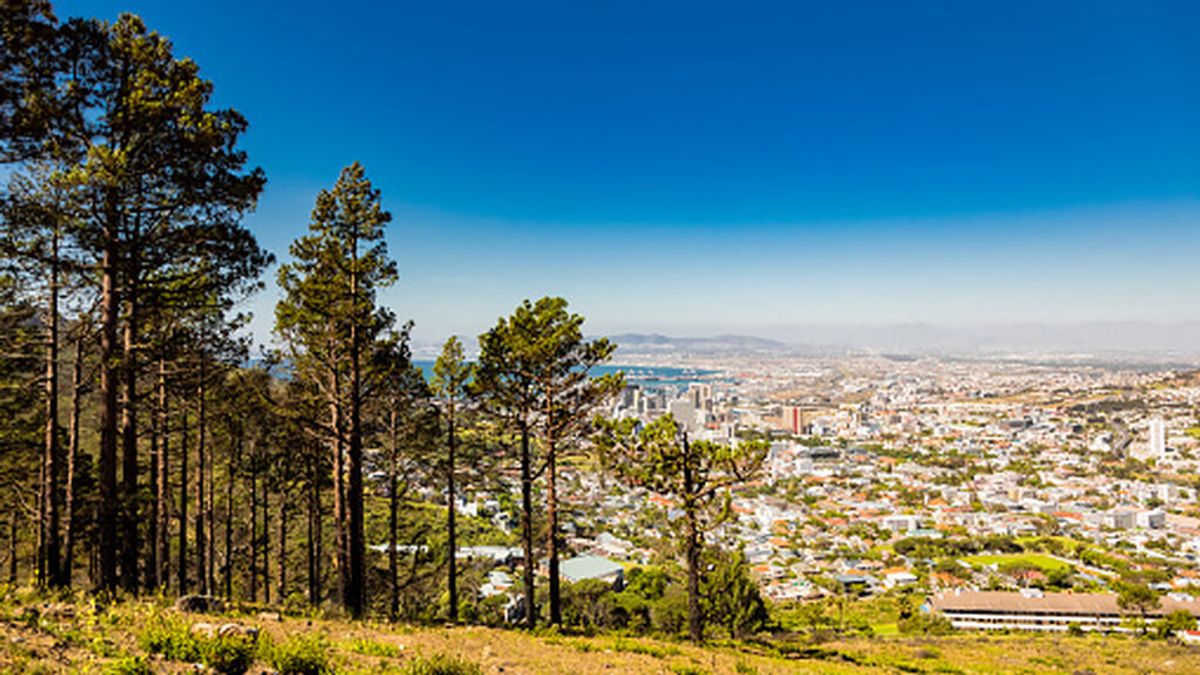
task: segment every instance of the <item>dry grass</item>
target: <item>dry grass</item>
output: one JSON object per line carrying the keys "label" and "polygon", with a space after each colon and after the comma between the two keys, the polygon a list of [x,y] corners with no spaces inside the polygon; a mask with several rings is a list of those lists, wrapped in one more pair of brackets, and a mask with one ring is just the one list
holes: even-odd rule
{"label": "dry grass", "polygon": [[[323,636],[331,663],[339,673],[397,673],[416,655],[448,654],[480,664],[485,673],[543,673],[553,675],[605,672],[620,673],[1040,673],[1200,673],[1200,650],[1130,637],[963,634],[936,638],[893,637],[856,638],[815,645],[801,642],[752,644],[718,643],[701,648],[671,640],[610,636],[585,637],[473,627],[415,627],[318,619],[286,618],[278,622],[234,615],[227,617],[188,616],[188,621],[238,621],[258,626],[277,644],[299,633]],[[130,602],[95,612],[85,603],[70,605],[70,612],[40,612],[35,616],[28,608],[44,605],[27,598],[25,602],[11,601],[0,610],[0,672],[101,672],[121,659],[142,656],[136,636],[163,610],[151,602]],[[187,672],[192,666],[150,658],[153,672]],[[268,666],[259,662],[251,672],[262,672]]]}
{"label": "dry grass", "polygon": [[[1080,637],[1057,635],[963,633],[958,635],[933,638],[896,638],[850,641],[829,645],[882,665],[891,662],[910,672],[1013,673],[1158,673],[1200,673],[1200,649],[1124,636],[1089,635]],[[908,670],[912,665],[919,670]]]}

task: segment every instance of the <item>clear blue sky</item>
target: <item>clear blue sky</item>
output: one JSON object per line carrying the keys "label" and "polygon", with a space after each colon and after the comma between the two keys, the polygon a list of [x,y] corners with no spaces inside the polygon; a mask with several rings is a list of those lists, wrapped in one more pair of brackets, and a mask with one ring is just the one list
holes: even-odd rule
{"label": "clear blue sky", "polygon": [[[388,240],[404,279],[383,298],[426,339],[481,331],[525,296],[566,295],[594,331],[761,332],[786,324],[1200,319],[1200,37],[1200,2],[876,2],[872,3],[434,2],[425,3],[78,0],[55,3],[60,16],[139,13],[215,81],[218,104],[238,107],[252,123],[244,146],[271,181],[249,224],[278,256],[305,229],[314,194],[352,160],[361,160],[397,218]],[[259,335],[269,332],[273,295],[253,300]]]}

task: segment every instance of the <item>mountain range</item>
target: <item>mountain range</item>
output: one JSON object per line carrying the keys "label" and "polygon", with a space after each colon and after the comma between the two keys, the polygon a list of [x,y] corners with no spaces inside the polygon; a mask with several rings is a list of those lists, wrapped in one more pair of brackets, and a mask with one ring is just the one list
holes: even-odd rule
{"label": "mountain range", "polygon": [[878,325],[805,325],[779,326],[761,331],[764,335],[671,336],[655,333],[626,333],[609,336],[623,353],[836,353],[848,351],[873,351],[912,354],[985,354],[1089,356],[1164,356],[1190,360],[1200,356],[1200,322],[1161,324],[1145,322],[1092,322],[1072,324],[1023,323],[956,326],[921,323]]}

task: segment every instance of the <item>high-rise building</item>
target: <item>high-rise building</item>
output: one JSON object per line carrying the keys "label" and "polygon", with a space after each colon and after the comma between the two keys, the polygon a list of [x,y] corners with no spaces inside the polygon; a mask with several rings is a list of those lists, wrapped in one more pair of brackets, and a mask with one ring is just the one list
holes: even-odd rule
{"label": "high-rise building", "polygon": [[1160,418],[1154,418],[1149,421],[1148,431],[1149,433],[1149,453],[1152,458],[1161,458],[1165,455],[1166,449],[1166,430],[1165,421]]}
{"label": "high-rise building", "polygon": [[668,407],[668,411],[674,418],[677,423],[682,429],[691,430],[695,427],[695,410],[693,403],[690,399],[677,399],[669,402]]}
{"label": "high-rise building", "polygon": [[713,401],[712,388],[711,384],[705,383],[690,383],[688,387],[688,397],[690,398],[695,409],[710,412],[713,410]]}
{"label": "high-rise building", "polygon": [[802,407],[796,406],[785,406],[782,407],[782,426],[794,434],[798,434],[802,433],[804,426],[804,419]]}

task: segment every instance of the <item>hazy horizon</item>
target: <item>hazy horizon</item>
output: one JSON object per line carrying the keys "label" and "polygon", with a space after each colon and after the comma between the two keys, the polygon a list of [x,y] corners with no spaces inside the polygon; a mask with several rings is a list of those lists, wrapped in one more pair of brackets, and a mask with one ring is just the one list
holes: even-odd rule
{"label": "hazy horizon", "polygon": [[[1053,356],[1151,360],[1161,358],[1190,362],[1200,359],[1200,321],[1177,323],[1130,322],[937,324],[920,322],[885,324],[840,324],[778,325],[751,332],[698,331],[670,333],[655,331],[602,332],[588,331],[589,337],[608,337],[620,346],[616,361],[623,357],[662,354],[840,353],[861,351],[904,354],[962,356]],[[417,337],[412,344],[420,357],[430,357],[440,350],[442,340]],[[476,332],[460,334],[468,351],[474,353]]]}

